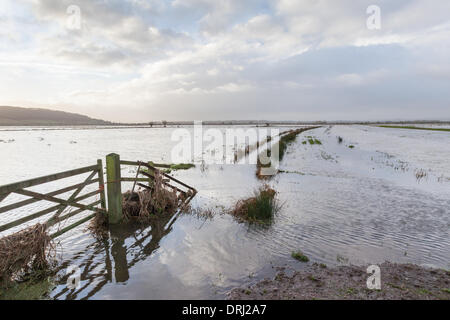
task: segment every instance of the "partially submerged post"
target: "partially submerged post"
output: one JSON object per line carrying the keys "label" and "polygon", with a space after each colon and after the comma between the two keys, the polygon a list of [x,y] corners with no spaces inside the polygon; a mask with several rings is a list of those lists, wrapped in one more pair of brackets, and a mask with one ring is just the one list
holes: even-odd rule
{"label": "partially submerged post", "polygon": [[106,156],[106,162],[107,184],[107,189],[108,211],[109,223],[114,224],[119,223],[123,220],[122,205],[121,178],[120,165],[120,155],[112,153]]}

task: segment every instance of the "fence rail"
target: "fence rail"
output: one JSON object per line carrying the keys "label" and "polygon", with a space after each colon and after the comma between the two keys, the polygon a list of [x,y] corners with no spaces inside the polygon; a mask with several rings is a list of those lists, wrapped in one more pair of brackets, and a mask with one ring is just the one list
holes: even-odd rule
{"label": "fence rail", "polygon": [[[0,215],[3,215],[12,210],[16,209],[41,201],[56,203],[56,205],[50,207],[7,223],[0,226],[0,232],[2,232],[51,213],[56,212],[44,222],[49,227],[53,226],[61,222],[87,210],[94,213],[62,229],[51,235],[54,238],[64,233],[89,220],[97,213],[106,214],[106,199],[104,189],[104,181],[102,160],[99,159],[96,165],[88,166],[76,169],[40,177],[11,184],[0,186],[0,203],[13,193],[29,197],[29,199],[18,201],[0,208]],[[67,178],[84,174],[90,173],[88,177],[82,182],[47,193],[43,193],[27,190],[28,188]],[[84,194],[80,195],[84,188],[98,183],[98,189]],[[91,198],[99,195],[101,199],[88,204],[82,204],[81,201]],[[68,192],[73,191],[67,200],[58,197],[57,196]],[[64,210],[69,207],[77,208],[76,210],[61,216]]]}

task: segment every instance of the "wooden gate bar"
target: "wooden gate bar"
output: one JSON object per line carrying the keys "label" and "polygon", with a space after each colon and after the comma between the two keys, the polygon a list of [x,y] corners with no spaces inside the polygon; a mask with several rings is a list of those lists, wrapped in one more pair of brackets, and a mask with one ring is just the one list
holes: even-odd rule
{"label": "wooden gate bar", "polygon": [[[77,209],[73,211],[66,214],[65,215],[53,218],[50,218],[46,224],[48,226],[46,227],[50,227],[65,220],[78,214],[86,210],[82,209]],[[101,204],[101,199],[90,204],[88,205],[91,206],[95,206],[99,204]]]}
{"label": "wooden gate bar", "polygon": [[73,224],[62,229],[51,235],[50,237],[54,239],[55,238],[72,229],[88,221],[94,217],[95,215],[95,213],[94,213],[78,221]]}
{"label": "wooden gate bar", "polygon": [[[8,205],[0,208],[0,214],[4,212],[6,212],[15,209],[37,202],[41,201],[42,200],[38,199],[30,198],[32,199],[28,199]],[[46,193],[46,195],[51,196],[59,195],[78,188],[82,186],[85,186],[99,182],[99,179],[94,179],[87,183],[81,183],[77,184],[58,190],[48,193]]]}
{"label": "wooden gate bar", "polygon": [[[81,186],[73,192],[73,194],[66,200],[69,202],[73,202],[74,200],[83,189],[85,187],[83,186],[85,185]],[[98,172],[94,171],[85,179],[84,183],[89,183],[91,180],[97,173]],[[54,217],[56,217],[60,215],[66,208],[67,206],[63,207],[61,207],[54,215]],[[91,195],[87,194],[90,196],[86,197],[86,195],[80,198],[83,198],[78,200],[80,201],[90,197]],[[97,194],[99,192],[97,191],[99,190],[95,191],[93,195]]]}
{"label": "wooden gate bar", "polygon": [[90,166],[72,170],[67,171],[55,174],[45,176],[29,180],[19,182],[3,186],[0,187],[0,195],[8,194],[17,190],[26,188],[45,183],[73,176],[82,174],[88,172],[97,170],[97,165],[93,165],[95,166]]}
{"label": "wooden gate bar", "polygon": [[49,196],[35,192],[27,190],[16,190],[15,193],[16,193],[36,198],[43,200],[47,200],[47,201],[59,203],[63,205],[71,206],[87,210],[98,212],[104,212],[104,209],[100,208],[94,208],[74,202],[70,202],[66,200],[61,199]]}
{"label": "wooden gate bar", "polygon": [[128,177],[125,177],[121,178],[121,181],[124,182],[132,182],[136,181],[141,182],[147,182],[152,181],[148,178],[138,178]]}
{"label": "wooden gate bar", "polygon": [[[186,191],[182,190],[175,186],[173,186],[165,181],[162,181],[162,184],[175,190],[183,194],[186,194]],[[140,171],[139,173],[150,178],[154,179],[154,177],[146,172],[144,171]]]}
{"label": "wooden gate bar", "polygon": [[5,193],[7,194],[0,195],[0,202],[4,200],[10,193]]}
{"label": "wooden gate bar", "polygon": [[[43,210],[27,216],[21,218],[11,222],[4,225],[0,226],[0,232],[2,232],[9,229],[17,226],[24,223],[35,219],[50,213],[61,208],[65,208],[68,206],[59,204],[60,205],[53,206]],[[88,198],[84,196],[79,197],[73,200],[75,202],[80,201],[86,198]],[[91,197],[96,194],[97,194],[101,191],[95,191],[95,194],[92,191]],[[99,204],[100,203],[93,203],[86,206],[91,206]],[[79,209],[81,210],[77,213],[84,211],[86,209]],[[51,217],[50,220],[52,219]]]}

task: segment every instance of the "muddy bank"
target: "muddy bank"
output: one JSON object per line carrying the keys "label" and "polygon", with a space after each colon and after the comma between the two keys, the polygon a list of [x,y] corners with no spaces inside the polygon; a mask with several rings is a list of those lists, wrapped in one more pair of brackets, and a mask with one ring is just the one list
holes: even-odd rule
{"label": "muddy bank", "polygon": [[368,290],[366,283],[370,274],[366,273],[367,266],[341,266],[334,268],[329,268],[324,265],[313,264],[307,270],[295,272],[292,276],[288,276],[281,270],[273,280],[266,279],[250,287],[238,288],[232,290],[227,298],[232,300],[249,299],[275,300],[284,299],[334,299],[356,300],[399,299],[441,299],[450,300],[450,271],[424,268],[413,264],[397,264],[386,262],[380,265],[381,273],[381,290]]}

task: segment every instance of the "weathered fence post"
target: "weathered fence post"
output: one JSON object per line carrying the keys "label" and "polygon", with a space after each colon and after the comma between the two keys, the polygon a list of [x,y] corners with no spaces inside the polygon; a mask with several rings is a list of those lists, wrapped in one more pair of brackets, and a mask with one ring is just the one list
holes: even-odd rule
{"label": "weathered fence post", "polygon": [[121,222],[123,217],[122,212],[122,200],[121,183],[120,160],[120,155],[112,153],[106,156],[107,189],[108,207],[108,211],[109,223],[114,224]]}
{"label": "weathered fence post", "polygon": [[102,209],[107,209],[106,204],[106,199],[104,187],[104,177],[103,172],[104,174],[102,160],[100,159],[97,160],[98,170],[99,188],[101,192],[100,194],[100,198],[101,202],[100,204]]}

